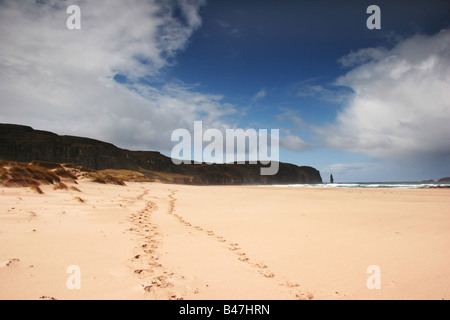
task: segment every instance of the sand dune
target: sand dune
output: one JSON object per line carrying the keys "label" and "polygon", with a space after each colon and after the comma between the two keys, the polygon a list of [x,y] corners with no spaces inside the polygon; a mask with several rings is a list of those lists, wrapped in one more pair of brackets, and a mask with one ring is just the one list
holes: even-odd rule
{"label": "sand dune", "polygon": [[[330,189],[234,187],[201,187],[152,183],[129,183],[125,186],[105,185],[80,180],[75,189],[55,190],[50,186],[41,186],[42,195],[25,188],[0,188],[0,299],[289,299],[450,299],[450,287],[448,245],[450,241],[449,190]],[[378,266],[380,288],[369,289],[368,284],[376,274],[368,273],[369,266]]]}

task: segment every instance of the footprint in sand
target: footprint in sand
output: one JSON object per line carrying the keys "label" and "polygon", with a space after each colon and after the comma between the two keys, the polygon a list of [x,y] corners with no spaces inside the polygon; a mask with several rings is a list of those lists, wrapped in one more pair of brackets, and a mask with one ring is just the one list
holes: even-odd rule
{"label": "footprint in sand", "polygon": [[254,265],[256,268],[262,269],[266,269],[267,267],[267,265],[260,263],[258,263]]}
{"label": "footprint in sand", "polygon": [[290,281],[286,281],[286,283],[284,285],[289,288],[295,288],[301,286],[297,283],[291,282]]}
{"label": "footprint in sand", "polygon": [[229,250],[232,251],[240,250],[240,248],[239,248],[237,243],[231,243],[229,246]]}
{"label": "footprint in sand", "polygon": [[157,288],[166,288],[173,287],[173,285],[172,283],[168,281],[168,277],[164,275],[159,275],[161,276],[157,276],[152,279],[150,284],[146,285],[141,285],[144,287],[144,291],[149,292],[151,292]]}
{"label": "footprint in sand", "polygon": [[177,294],[171,294],[169,298],[169,300],[184,300],[182,296],[181,298],[181,295]]}
{"label": "footprint in sand", "polygon": [[[217,235],[211,230],[205,230],[200,226],[196,225],[192,225],[187,221],[183,219],[180,215],[174,213],[175,207],[175,203],[176,199],[174,197],[175,193],[173,190],[169,195],[170,201],[168,213],[172,215],[181,223],[192,228],[194,228],[200,231],[204,231],[207,235],[215,238],[219,242],[227,244],[227,249],[234,252],[237,256],[238,260],[246,263],[257,270],[255,270],[264,277],[267,278],[276,280],[277,278],[275,274],[269,270],[268,266],[262,263],[251,263],[245,252],[239,251],[240,249],[239,244],[234,242],[230,242],[226,240],[221,236]],[[292,293],[297,299],[304,300],[310,300],[314,297],[312,293],[302,293],[298,290],[299,284],[293,282],[287,281],[284,283],[278,281],[278,285],[292,289]],[[156,284],[152,283],[153,284],[147,287],[149,290]],[[168,299],[175,299],[177,295],[173,295]]]}
{"label": "footprint in sand", "polygon": [[297,299],[302,300],[312,300],[314,297],[315,296],[311,293],[309,292],[305,294],[303,293],[296,293],[295,295]]}
{"label": "footprint in sand", "polygon": [[16,258],[12,258],[14,259],[10,259],[6,261],[0,263],[0,269],[5,267],[9,267],[12,264],[16,262],[20,262],[20,259]]}
{"label": "footprint in sand", "polygon": [[42,296],[37,300],[57,300],[56,298],[49,296],[44,295]]}
{"label": "footprint in sand", "polygon": [[[157,237],[160,236],[157,226],[151,223],[151,214],[159,208],[154,201],[149,201],[145,203],[145,208],[136,213],[131,215],[130,221],[136,226],[128,230],[135,231],[142,237],[144,243],[141,242],[137,248],[138,250],[137,254],[131,260],[134,267],[134,273],[142,279],[147,279],[152,276],[150,283],[144,284],[142,286],[145,292],[150,292],[156,297],[160,297],[161,294],[165,295],[169,300],[173,295],[173,299],[182,299],[180,295],[172,292],[166,292],[167,288],[174,286],[169,280],[167,274],[169,274],[158,261],[160,257],[155,253],[159,246],[159,241]],[[144,196],[148,194],[148,190],[139,196],[140,200],[144,200]],[[157,276],[154,276],[155,273],[161,275]]]}
{"label": "footprint in sand", "polygon": [[275,276],[276,275],[272,272],[268,271],[259,270],[257,271],[265,277],[268,278],[274,278]]}

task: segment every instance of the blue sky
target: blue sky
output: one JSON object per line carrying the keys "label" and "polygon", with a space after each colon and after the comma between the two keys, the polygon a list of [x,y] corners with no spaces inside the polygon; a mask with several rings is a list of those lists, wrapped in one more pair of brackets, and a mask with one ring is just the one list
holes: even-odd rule
{"label": "blue sky", "polygon": [[[336,181],[389,181],[435,179],[450,175],[450,145],[447,141],[450,131],[450,8],[446,1],[226,1],[221,0],[139,1],[100,0],[96,1],[29,1],[0,1],[0,69],[0,88],[1,122],[24,124],[62,134],[87,136],[111,142],[123,148],[160,151],[169,156],[172,145],[170,134],[177,128],[192,129],[195,120],[202,120],[206,126],[220,129],[229,128],[280,129],[280,161],[312,166],[320,170],[325,181],[332,172]],[[366,8],[374,3],[381,8],[381,30],[368,30]],[[67,30],[68,4],[77,4],[81,10],[81,30]]]}

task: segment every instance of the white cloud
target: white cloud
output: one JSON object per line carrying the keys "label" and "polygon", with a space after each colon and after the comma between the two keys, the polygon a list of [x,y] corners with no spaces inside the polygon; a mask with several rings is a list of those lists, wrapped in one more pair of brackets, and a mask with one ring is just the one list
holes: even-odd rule
{"label": "white cloud", "polygon": [[223,33],[233,38],[240,38],[241,36],[241,31],[237,28],[233,27],[231,24],[221,20],[218,20],[217,23],[220,27],[222,29]]}
{"label": "white cloud", "polygon": [[405,159],[426,157],[430,158],[437,157],[449,160],[450,146],[448,139],[450,132],[450,30],[446,30],[432,36],[417,35],[401,42],[391,49],[365,49],[342,59],[348,65],[359,65],[337,80],[337,84],[350,87],[355,93],[349,102],[337,116],[335,124],[317,130],[321,135],[327,146],[341,150],[364,153],[372,156],[390,159]]}
{"label": "white cloud", "polygon": [[280,137],[280,146],[292,151],[300,152],[306,150],[310,148],[310,145],[303,140],[303,139],[298,136],[293,135],[289,135],[284,137]]}
{"label": "white cloud", "polygon": [[265,97],[266,97],[267,93],[266,88],[263,88],[254,95],[251,100],[251,104],[253,104],[262,99]]}
{"label": "white cloud", "polygon": [[366,170],[366,169],[375,167],[377,165],[374,163],[366,162],[363,162],[359,163],[338,163],[330,165],[324,168],[323,171],[325,173],[348,174],[348,171],[353,171]]}
{"label": "white cloud", "polygon": [[[81,30],[69,31],[66,27],[68,1],[21,1],[0,1],[0,31],[2,38],[0,45],[0,122],[27,124],[39,129],[51,130],[61,134],[71,134],[82,135],[104,140],[129,148],[171,150],[170,133],[176,128],[192,128],[194,120],[201,120],[210,125],[221,126],[227,115],[235,112],[233,106],[222,102],[223,97],[196,92],[194,88],[179,84],[170,84],[160,87],[154,87],[142,84],[141,78],[157,80],[162,70],[173,63],[176,53],[185,48],[191,35],[201,24],[199,8],[205,1],[144,1],[138,0],[122,1],[116,0],[70,1],[81,8]],[[127,84],[119,84],[113,79],[118,73],[129,80]]]}
{"label": "white cloud", "polygon": [[300,88],[295,95],[302,97],[310,97],[315,98],[320,100],[338,104],[342,103],[346,101],[349,95],[349,91],[342,88],[332,87],[332,89],[326,87],[322,85],[305,85]]}
{"label": "white cloud", "polygon": [[324,180],[329,181],[329,175],[333,174],[335,181],[340,182],[368,182],[419,181],[432,179],[436,181],[444,176],[443,171],[445,172],[445,167],[442,167],[442,162],[440,163],[431,161],[431,166],[425,166],[421,162],[405,160],[399,162],[388,159],[374,159],[366,162],[361,162],[355,163],[351,162],[347,163],[335,163],[319,168]]}
{"label": "white cloud", "polygon": [[345,56],[340,58],[338,61],[342,66],[347,67],[352,67],[374,60],[379,60],[383,58],[387,55],[388,51],[387,49],[381,47],[377,48],[365,48],[350,52],[350,53]]}
{"label": "white cloud", "polygon": [[291,90],[293,90],[295,95],[299,97],[313,98],[318,100],[323,101],[339,104],[346,102],[350,94],[350,90],[348,88],[335,84],[337,83],[326,84],[320,83],[321,78],[314,78],[302,81],[293,85]]}
{"label": "white cloud", "polygon": [[311,125],[306,122],[299,114],[299,111],[283,107],[279,107],[278,109],[282,112],[278,114],[277,115],[277,120],[280,121],[288,121],[293,123],[295,127],[296,130],[306,130],[311,128]]}
{"label": "white cloud", "polygon": [[282,122],[286,121],[291,123],[295,126],[292,128],[285,128],[281,130],[283,136],[279,140],[280,147],[282,147],[288,150],[296,152],[301,152],[312,148],[312,146],[301,138],[299,135],[301,132],[310,130],[311,126],[299,116],[299,111],[290,109],[289,108],[279,107],[280,113],[276,115],[277,120]]}

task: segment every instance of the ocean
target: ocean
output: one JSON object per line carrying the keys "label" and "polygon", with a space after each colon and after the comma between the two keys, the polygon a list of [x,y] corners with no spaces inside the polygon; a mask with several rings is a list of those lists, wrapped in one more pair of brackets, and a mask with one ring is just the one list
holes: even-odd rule
{"label": "ocean", "polygon": [[273,187],[290,187],[327,188],[388,188],[411,189],[438,188],[450,188],[450,183],[440,183],[408,182],[354,182],[350,183],[333,183],[311,184],[300,184],[278,185],[270,185]]}

